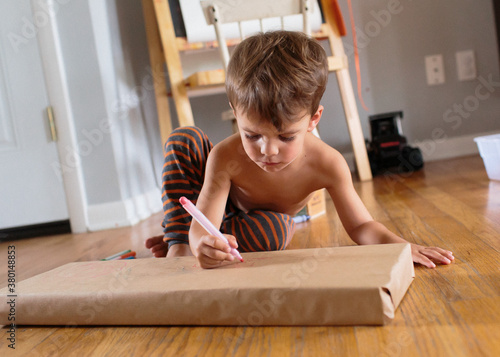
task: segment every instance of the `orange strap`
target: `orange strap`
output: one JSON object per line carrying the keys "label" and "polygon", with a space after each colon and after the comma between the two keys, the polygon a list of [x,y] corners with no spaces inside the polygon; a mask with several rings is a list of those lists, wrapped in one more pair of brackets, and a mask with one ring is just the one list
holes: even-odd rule
{"label": "orange strap", "polygon": [[360,69],[359,56],[358,49],[356,32],[354,19],[351,0],[347,0],[349,8],[351,26],[353,39],[355,62],[357,81],[357,85],[358,95],[361,104],[365,111],[369,111],[363,99],[362,92],[361,74]]}
{"label": "orange strap", "polygon": [[[339,5],[337,0],[321,0],[322,8],[326,19],[330,26],[336,26],[340,36],[345,36],[347,32],[346,28]],[[356,32],[353,13],[352,8],[351,0],[347,0],[348,5],[349,9],[350,18],[353,40],[356,72],[357,80],[357,84],[358,96],[361,104],[364,109],[368,112],[369,110],[365,104],[362,95],[362,87],[357,40]]]}
{"label": "orange strap", "polygon": [[335,24],[336,24],[339,31],[340,36],[346,36],[347,32],[344,20],[337,0],[330,0],[331,4],[331,9],[333,16],[335,20]]}

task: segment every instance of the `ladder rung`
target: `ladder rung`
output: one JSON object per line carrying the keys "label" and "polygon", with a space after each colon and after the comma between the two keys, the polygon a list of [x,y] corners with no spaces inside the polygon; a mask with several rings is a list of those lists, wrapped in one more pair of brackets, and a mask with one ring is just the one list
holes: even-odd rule
{"label": "ladder rung", "polygon": [[348,63],[347,58],[346,56],[329,56],[328,59],[328,68],[330,72],[335,71],[342,69],[344,69],[348,67]]}
{"label": "ladder rung", "polygon": [[218,70],[203,71],[194,73],[185,80],[186,84],[192,89],[192,88],[208,86],[221,85],[225,83],[225,74],[223,69],[216,69]]}

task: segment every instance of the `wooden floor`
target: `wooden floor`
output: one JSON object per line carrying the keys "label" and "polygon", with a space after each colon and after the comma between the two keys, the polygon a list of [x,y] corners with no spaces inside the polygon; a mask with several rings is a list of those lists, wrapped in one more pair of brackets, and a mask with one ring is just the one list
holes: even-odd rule
{"label": "wooden floor", "polygon": [[[376,177],[373,182],[356,183],[357,190],[374,217],[411,242],[442,247],[453,251],[456,259],[453,264],[430,270],[416,265],[416,277],[397,311],[393,323],[383,327],[147,327],[49,327],[19,326],[16,331],[16,352],[9,349],[7,326],[0,331],[0,355],[67,356],[116,356],[187,355],[256,356],[269,355],[318,356],[322,355],[345,356],[500,356],[500,181],[488,181],[480,156],[474,156],[444,161],[428,163],[423,171],[405,176],[388,175]],[[0,288],[7,285],[6,257],[8,244],[16,247],[16,270],[18,281],[69,262],[96,260],[128,248],[138,251],[139,258],[147,258],[151,256],[143,246],[144,238],[160,233],[161,213],[132,227],[86,234],[53,236],[0,243]],[[348,245],[352,244],[340,224],[332,204],[328,200],[328,215],[300,225],[289,249]]]}

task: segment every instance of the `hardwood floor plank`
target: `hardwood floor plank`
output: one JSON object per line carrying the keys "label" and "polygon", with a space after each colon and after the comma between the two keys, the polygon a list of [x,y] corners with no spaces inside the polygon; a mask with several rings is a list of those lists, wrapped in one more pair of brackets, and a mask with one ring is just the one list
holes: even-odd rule
{"label": "hardwood floor plank", "polygon": [[451,356],[479,356],[482,349],[481,346],[476,343],[468,336],[464,334],[464,330],[452,325],[444,326],[438,326],[432,325],[430,326],[420,327],[413,329],[413,332],[418,345],[417,347],[421,356],[434,356],[438,355]]}
{"label": "hardwood floor plank", "polygon": [[[302,342],[304,346],[304,356],[316,357],[319,353],[330,356],[338,356],[355,357],[360,356],[357,345],[353,327],[312,327],[308,328],[304,328],[304,335],[302,339]],[[295,355],[300,356],[299,351],[295,351]]]}
{"label": "hardwood floor plank", "polygon": [[500,309],[497,307],[500,306],[500,298],[497,297],[483,299],[465,300],[456,301],[452,303],[452,307],[457,315],[462,320],[462,324],[465,328],[464,335],[468,336],[468,339],[473,340],[478,347],[478,355],[488,356],[491,351],[500,351]]}
{"label": "hardwood floor plank", "polygon": [[[93,344],[88,345],[84,345],[81,338],[86,334],[88,329],[84,327],[58,327],[53,329],[52,333],[51,333],[37,343],[32,345],[32,347],[27,354],[30,356],[55,356],[62,355],[66,352],[68,356],[70,352],[72,356],[74,354],[70,351],[84,349],[89,352],[89,346],[93,346]],[[36,332],[40,332],[43,336],[45,328],[41,327],[33,327],[33,338],[37,338]],[[20,345],[25,345],[20,340]]]}
{"label": "hardwood floor plank", "polygon": [[360,356],[406,356],[419,356],[419,352],[414,338],[410,332],[406,327],[396,326],[379,327],[356,327],[355,329],[357,345]]}
{"label": "hardwood floor plank", "polygon": [[417,193],[435,205],[439,209],[458,222],[464,225],[465,228],[480,237],[482,241],[486,243],[498,252],[500,252],[500,239],[497,238],[500,236],[500,224],[485,217],[484,212],[481,212],[469,206],[458,199],[434,187],[427,188],[422,188],[417,190]]}
{"label": "hardwood floor plank", "polygon": [[[15,346],[16,348],[16,352],[20,355],[33,355],[34,352],[39,344],[48,339],[51,339],[51,335],[61,327],[45,327],[41,328],[28,326],[19,326],[16,330],[16,334],[15,338],[16,342]],[[9,351],[8,344],[9,346],[10,342],[7,338],[7,333],[3,334],[4,331],[7,332],[7,326],[2,329],[2,337],[0,340],[0,351]]]}

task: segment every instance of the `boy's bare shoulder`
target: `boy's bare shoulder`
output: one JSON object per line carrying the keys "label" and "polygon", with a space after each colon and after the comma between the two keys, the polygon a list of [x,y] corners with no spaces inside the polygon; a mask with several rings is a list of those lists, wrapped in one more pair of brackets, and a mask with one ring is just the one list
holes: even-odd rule
{"label": "boy's bare shoulder", "polygon": [[331,167],[332,163],[337,165],[342,164],[345,160],[342,154],[337,150],[320,139],[314,136],[312,136],[307,144],[307,154],[316,159],[312,160],[321,167]]}
{"label": "boy's bare shoulder", "polygon": [[241,139],[239,134],[232,134],[232,135],[223,140],[214,146],[210,154],[211,155],[216,154],[217,156],[226,157],[234,156],[234,152],[236,151],[240,152],[242,149]]}
{"label": "boy's bare shoulder", "polygon": [[308,161],[310,166],[318,175],[318,178],[322,178],[330,183],[347,177],[350,181],[350,171],[346,161],[342,154],[337,150],[320,139],[314,137],[309,142],[307,155],[312,159]]}
{"label": "boy's bare shoulder", "polygon": [[217,165],[223,165],[231,160],[232,162],[242,160],[244,152],[243,148],[239,134],[234,134],[216,144],[211,151],[208,159]]}

